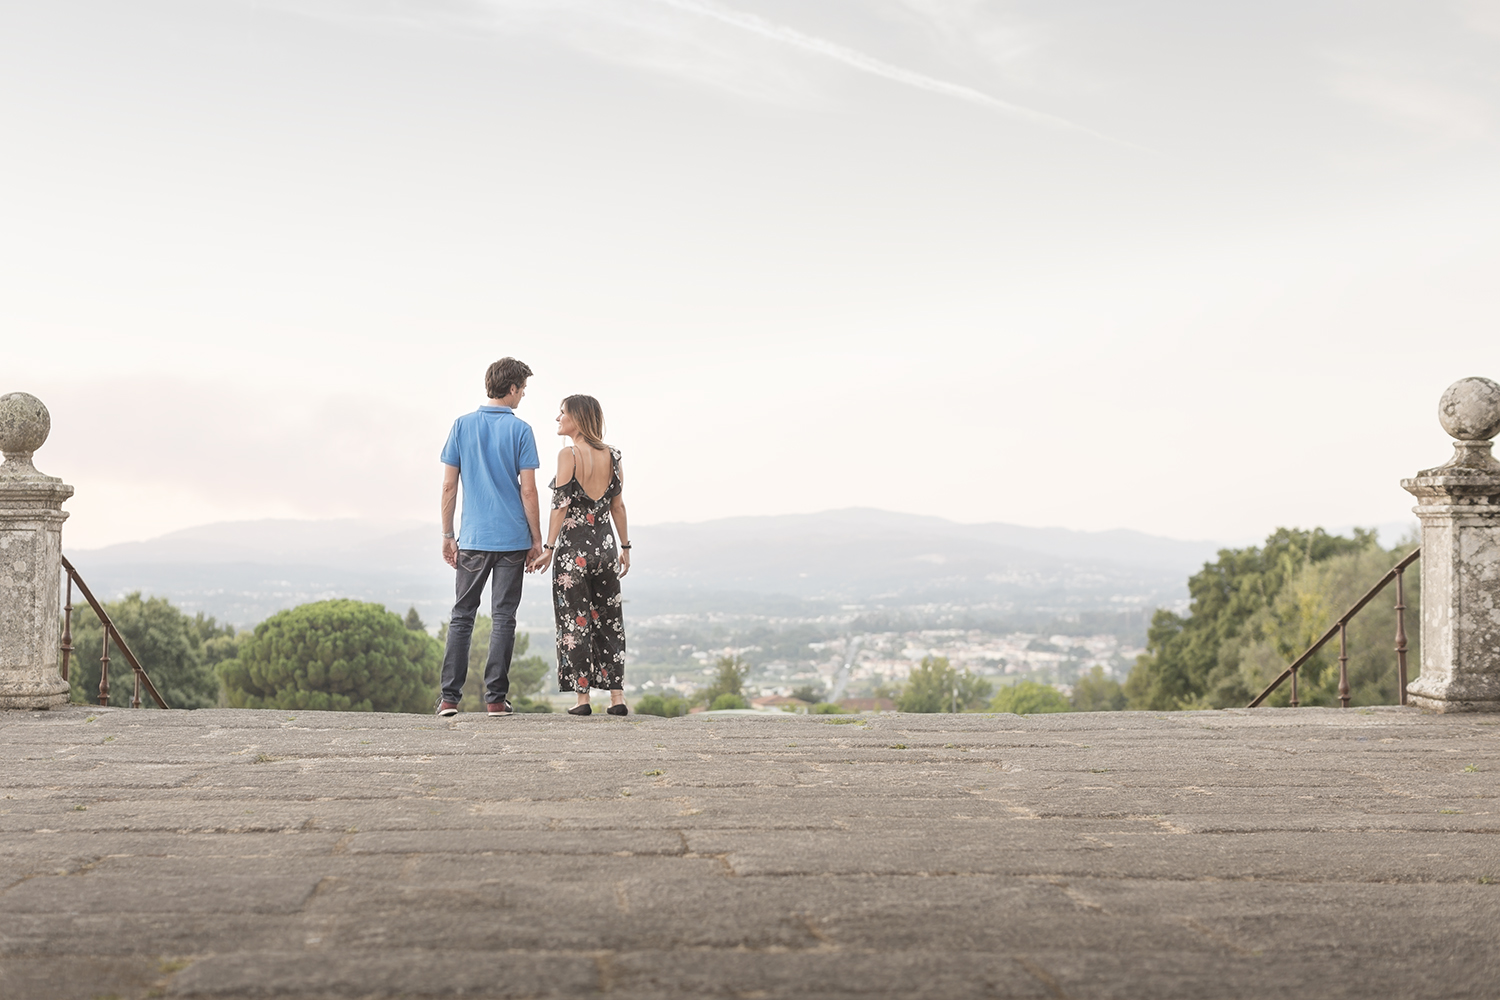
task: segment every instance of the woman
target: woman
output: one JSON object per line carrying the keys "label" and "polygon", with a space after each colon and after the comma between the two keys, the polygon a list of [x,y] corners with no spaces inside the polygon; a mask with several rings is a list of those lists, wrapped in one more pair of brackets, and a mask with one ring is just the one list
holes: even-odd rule
{"label": "woman", "polygon": [[[610,691],[609,715],[627,715],[622,691],[625,648],[620,581],[631,565],[619,452],[603,443],[604,421],[599,401],[585,394],[565,397],[557,417],[558,435],[570,438],[573,443],[559,452],[557,474],[550,485],[553,491],[552,508],[544,551],[532,568],[542,572],[553,559],[553,596],[556,624],[559,689],[577,691],[577,703],[568,713],[583,716],[591,714],[590,691],[596,687]],[[617,527],[620,539],[617,553],[612,524]]]}

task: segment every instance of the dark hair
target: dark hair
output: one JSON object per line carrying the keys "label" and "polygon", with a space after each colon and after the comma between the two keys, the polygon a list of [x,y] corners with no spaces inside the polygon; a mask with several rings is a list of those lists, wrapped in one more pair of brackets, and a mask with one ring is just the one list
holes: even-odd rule
{"label": "dark hair", "polygon": [[505,357],[489,366],[485,375],[485,388],[488,398],[499,399],[509,394],[514,386],[523,385],[534,373],[525,363],[510,357]]}
{"label": "dark hair", "polygon": [[601,406],[595,397],[579,394],[567,396],[562,402],[562,407],[574,421],[585,441],[598,451],[607,448],[603,440],[605,425]]}

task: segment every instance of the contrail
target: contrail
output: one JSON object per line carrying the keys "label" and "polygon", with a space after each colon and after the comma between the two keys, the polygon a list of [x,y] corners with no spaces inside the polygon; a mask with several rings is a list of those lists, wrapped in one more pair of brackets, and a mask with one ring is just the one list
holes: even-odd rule
{"label": "contrail", "polygon": [[652,0],[652,2],[691,14],[712,19],[740,29],[841,63],[867,73],[924,90],[957,98],[986,106],[1020,119],[1051,127],[1080,132],[1105,141],[1118,141],[1063,118],[1010,103],[969,87],[941,80],[887,63],[860,52],[745,12],[727,9],[696,0]]}

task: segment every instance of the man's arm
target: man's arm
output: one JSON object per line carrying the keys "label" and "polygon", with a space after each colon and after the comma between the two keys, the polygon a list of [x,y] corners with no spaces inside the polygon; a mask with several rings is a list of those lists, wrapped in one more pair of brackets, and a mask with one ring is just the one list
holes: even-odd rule
{"label": "man's arm", "polygon": [[532,544],[526,561],[528,565],[538,559],[542,553],[542,536],[540,526],[538,493],[534,469],[521,469],[519,475],[519,483],[522,502],[532,538]]}
{"label": "man's arm", "polygon": [[454,518],[457,502],[460,472],[459,468],[445,464],[442,488],[440,514],[443,534],[442,551],[444,561],[456,569],[458,549],[457,538],[445,537],[454,534]]}

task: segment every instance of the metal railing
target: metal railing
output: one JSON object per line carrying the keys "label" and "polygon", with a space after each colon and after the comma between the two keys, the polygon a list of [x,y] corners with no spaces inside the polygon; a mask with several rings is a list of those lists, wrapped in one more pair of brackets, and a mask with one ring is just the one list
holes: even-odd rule
{"label": "metal railing", "polygon": [[1387,586],[1393,579],[1396,583],[1396,616],[1397,628],[1395,642],[1398,672],[1399,704],[1407,705],[1407,636],[1404,623],[1404,570],[1420,557],[1421,549],[1419,545],[1391,569],[1332,625],[1325,634],[1295,660],[1246,707],[1256,708],[1287,679],[1291,680],[1290,707],[1299,707],[1297,671],[1337,634],[1339,638],[1339,693],[1340,707],[1349,708],[1347,629],[1350,620]]}
{"label": "metal railing", "polygon": [[60,647],[62,655],[61,674],[63,680],[68,680],[73,649],[71,626],[73,588],[75,584],[92,608],[102,626],[103,633],[100,682],[98,692],[98,704],[106,707],[109,703],[109,677],[111,636],[134,671],[134,686],[131,708],[141,708],[141,690],[143,685],[159,707],[165,710],[168,706],[102,606],[95,598],[67,557],[62,556],[62,565],[67,575],[67,595],[64,607],[64,625]]}

